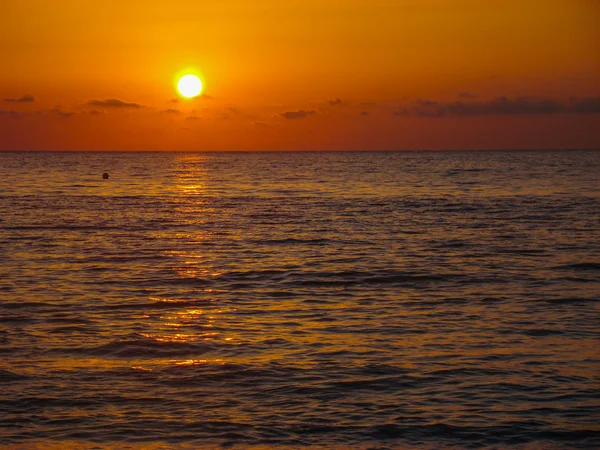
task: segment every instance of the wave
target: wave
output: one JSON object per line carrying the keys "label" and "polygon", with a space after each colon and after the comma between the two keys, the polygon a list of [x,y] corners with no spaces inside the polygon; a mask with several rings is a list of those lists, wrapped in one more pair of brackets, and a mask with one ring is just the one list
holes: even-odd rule
{"label": "wave", "polygon": [[70,348],[62,350],[71,353],[71,352],[93,356],[127,358],[139,358],[137,359],[172,357],[180,357],[192,355],[201,355],[214,349],[216,344],[204,341],[186,342],[149,337],[136,333],[126,338],[116,339],[107,344],[91,347]]}
{"label": "wave", "polygon": [[382,270],[382,271],[367,272],[355,271],[325,272],[305,273],[299,274],[287,283],[302,286],[347,286],[399,284],[404,285],[419,285],[440,282],[447,282],[457,280],[464,280],[465,276],[458,274],[437,274],[413,272],[407,272]]}
{"label": "wave", "polygon": [[13,309],[30,309],[47,308],[52,306],[48,303],[38,302],[24,301],[22,302],[4,302],[0,303],[0,308],[12,310]]}
{"label": "wave", "polygon": [[578,271],[600,271],[600,263],[592,262],[584,262],[580,263],[576,263],[559,266],[555,267],[557,269],[571,270]]}
{"label": "wave", "polygon": [[[469,447],[476,446],[495,446],[504,444],[517,445],[532,443],[540,444],[544,441],[551,449],[556,442],[569,442],[573,444],[577,442],[587,445],[600,442],[600,431],[593,429],[568,430],[560,429],[549,429],[551,425],[543,421],[532,421],[524,420],[503,423],[487,426],[462,426],[441,422],[426,424],[399,424],[393,423],[371,426],[361,431],[362,435],[377,439],[405,439],[416,442],[426,438],[429,442],[432,439],[441,441],[447,445],[464,445],[468,443]],[[404,418],[398,417],[399,422]],[[541,448],[546,447],[542,443]]]}
{"label": "wave", "polygon": [[600,297],[588,297],[590,298],[582,297],[564,297],[562,298],[544,299],[545,302],[552,304],[556,304],[573,305],[577,304],[596,303],[600,302]]}
{"label": "wave", "polygon": [[265,239],[257,240],[256,243],[260,245],[326,245],[331,243],[332,241],[326,238],[305,239],[293,238],[284,238],[282,239]]}
{"label": "wave", "polygon": [[25,375],[19,374],[15,372],[3,369],[0,369],[0,383],[7,382],[21,381],[26,379],[29,378]]}

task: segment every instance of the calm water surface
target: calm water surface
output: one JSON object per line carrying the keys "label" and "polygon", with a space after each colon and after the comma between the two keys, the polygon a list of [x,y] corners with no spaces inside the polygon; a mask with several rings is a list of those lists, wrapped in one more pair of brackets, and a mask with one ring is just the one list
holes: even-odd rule
{"label": "calm water surface", "polygon": [[541,152],[267,153],[0,153],[0,445],[12,448],[274,448],[600,448],[600,152]]}

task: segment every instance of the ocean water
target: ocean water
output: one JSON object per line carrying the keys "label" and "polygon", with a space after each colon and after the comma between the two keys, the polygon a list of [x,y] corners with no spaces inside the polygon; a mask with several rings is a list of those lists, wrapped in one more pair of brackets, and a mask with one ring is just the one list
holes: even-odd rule
{"label": "ocean water", "polygon": [[145,153],[0,153],[0,445],[8,448],[157,449],[200,448],[466,448],[513,449],[600,448],[600,152],[586,151],[497,152]]}

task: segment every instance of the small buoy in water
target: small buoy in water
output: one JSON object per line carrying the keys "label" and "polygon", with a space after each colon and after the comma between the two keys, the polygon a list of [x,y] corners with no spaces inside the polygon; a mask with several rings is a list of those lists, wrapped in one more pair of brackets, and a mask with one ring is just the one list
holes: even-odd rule
{"label": "small buoy in water", "polygon": [[109,175],[106,171],[104,174],[103,172],[102,178],[105,179],[109,179]]}

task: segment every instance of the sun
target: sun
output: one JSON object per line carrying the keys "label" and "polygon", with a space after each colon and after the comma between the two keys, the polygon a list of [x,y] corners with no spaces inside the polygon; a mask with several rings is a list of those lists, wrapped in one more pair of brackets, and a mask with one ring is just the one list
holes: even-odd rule
{"label": "sun", "polygon": [[192,98],[198,96],[202,91],[203,86],[201,81],[196,75],[188,74],[181,77],[178,82],[177,87],[178,90],[181,95],[187,98]]}

